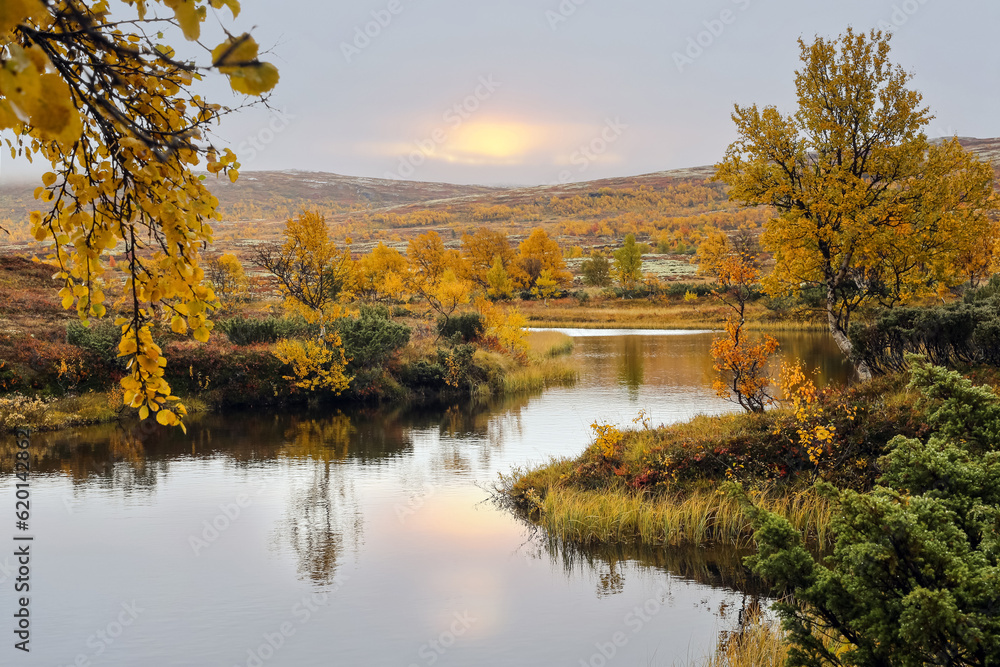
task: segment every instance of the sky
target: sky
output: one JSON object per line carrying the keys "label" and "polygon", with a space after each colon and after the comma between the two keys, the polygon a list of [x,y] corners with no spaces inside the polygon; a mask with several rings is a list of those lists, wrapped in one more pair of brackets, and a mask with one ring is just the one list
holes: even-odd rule
{"label": "sky", "polygon": [[[798,38],[835,37],[848,28],[893,30],[893,60],[915,75],[912,82],[936,116],[926,132],[931,136],[1000,137],[1000,49],[995,48],[1000,6],[996,0],[462,0],[243,0],[243,11],[235,21],[224,9],[219,17],[234,33],[250,29],[282,74],[267,108],[250,109],[225,119],[212,142],[238,151],[244,171],[297,169],[366,177],[497,185],[528,185],[592,180],[716,163],[735,136],[730,114],[734,103],[774,105],[789,113],[794,107],[794,73],[799,64]],[[207,96],[226,105],[237,102],[223,78],[208,83]],[[0,178],[8,180],[38,171],[4,157]]]}

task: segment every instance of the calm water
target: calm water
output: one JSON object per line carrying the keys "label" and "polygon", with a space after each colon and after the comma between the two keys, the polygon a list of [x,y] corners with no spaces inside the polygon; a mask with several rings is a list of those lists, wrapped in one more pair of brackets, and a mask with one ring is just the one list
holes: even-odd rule
{"label": "calm water", "polygon": [[[368,410],[319,414],[239,414],[191,420],[188,436],[158,428],[131,432],[108,426],[32,437],[37,463],[32,479],[31,654],[13,650],[14,548],[0,550],[0,665],[212,666],[429,666],[672,665],[711,651],[721,632],[734,628],[753,591],[737,566],[739,554],[701,550],[570,551],[551,544],[487,502],[483,487],[511,468],[578,454],[589,441],[589,426],[596,418],[628,425],[641,408],[657,423],[734,409],[711,393],[710,335],[602,334],[577,338],[573,357],[581,374],[579,384],[480,408]],[[820,368],[823,382],[847,378],[830,340],[819,334],[781,335],[784,349]],[[12,441],[0,448],[0,506],[13,515]],[[10,546],[13,524],[0,539]]]}

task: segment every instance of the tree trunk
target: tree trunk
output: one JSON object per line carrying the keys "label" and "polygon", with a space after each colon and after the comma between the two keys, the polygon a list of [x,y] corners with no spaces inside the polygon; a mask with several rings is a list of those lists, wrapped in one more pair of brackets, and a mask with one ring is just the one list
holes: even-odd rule
{"label": "tree trunk", "polygon": [[[834,305],[835,301],[831,289],[828,294],[827,307],[827,312],[829,329],[832,336],[838,347],[847,359],[851,360],[851,355],[853,348],[851,341],[847,332],[847,323],[841,323],[834,310]],[[856,376],[862,381],[871,379],[873,375],[870,369],[866,363],[862,361],[854,361]]]}

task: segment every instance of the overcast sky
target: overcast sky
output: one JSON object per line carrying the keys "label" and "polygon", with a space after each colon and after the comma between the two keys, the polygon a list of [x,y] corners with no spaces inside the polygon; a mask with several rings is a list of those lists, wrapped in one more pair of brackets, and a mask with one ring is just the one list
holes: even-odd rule
{"label": "overcast sky", "polygon": [[[794,102],[793,74],[798,65],[798,37],[836,36],[850,25],[860,30],[893,28],[893,59],[915,75],[913,82],[937,117],[927,134],[990,137],[1000,135],[1000,49],[995,48],[1000,6],[996,0],[490,0],[243,0],[243,12],[234,23],[224,10],[224,22],[239,30],[250,28],[280,70],[281,80],[270,101],[279,114],[255,109],[225,120],[216,139],[238,150],[246,170],[299,169],[372,177],[488,184],[535,184],[630,175],[717,162],[734,135],[730,114],[733,102],[771,104],[790,111]],[[215,99],[232,102],[225,82],[215,84]],[[24,171],[7,161],[3,164],[5,180]]]}

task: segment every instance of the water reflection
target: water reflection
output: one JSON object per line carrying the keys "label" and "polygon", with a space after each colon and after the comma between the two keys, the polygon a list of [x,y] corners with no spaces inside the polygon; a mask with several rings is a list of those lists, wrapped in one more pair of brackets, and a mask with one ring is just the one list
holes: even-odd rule
{"label": "water reflection", "polygon": [[[342,664],[425,664],[418,650],[445,629],[455,613],[467,611],[482,620],[447,653],[448,664],[532,665],[575,664],[592,656],[595,641],[608,641],[631,609],[656,598],[663,607],[616,657],[616,664],[667,664],[713,648],[721,631],[739,632],[739,619],[763,589],[740,563],[741,553],[723,549],[580,548],[537,536],[524,546],[524,527],[509,515],[484,506],[480,485],[513,468],[576,455],[590,442],[590,422],[603,418],[627,427],[639,408],[665,422],[733,409],[711,391],[710,335],[578,338],[573,360],[580,370],[579,384],[487,404],[382,407],[294,413],[193,415],[186,434],[152,424],[105,425],[31,436],[35,472],[32,507],[47,548],[39,551],[39,625],[46,638],[25,665],[71,664],[90,634],[121,601],[136,598],[151,611],[100,658],[106,667],[146,664],[247,664],[246,649],[286,621],[293,604],[315,590],[333,591],[333,577],[351,576],[268,663],[268,667],[327,665],[333,653]],[[841,373],[836,359],[823,361],[827,344],[813,336],[783,336],[785,349],[821,366],[827,380]],[[193,554],[189,539],[243,495],[253,500],[204,550]],[[12,494],[13,441],[0,441],[0,498]]]}

